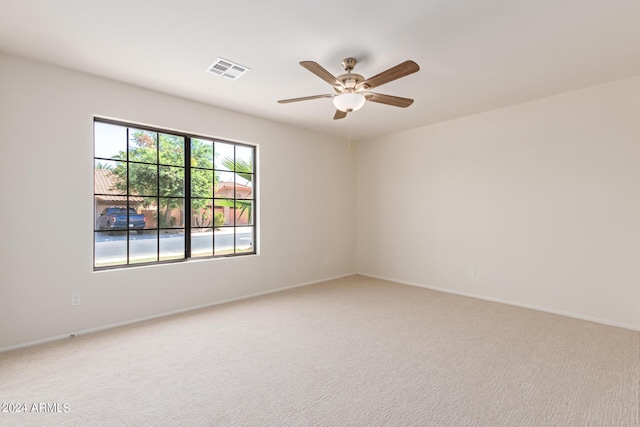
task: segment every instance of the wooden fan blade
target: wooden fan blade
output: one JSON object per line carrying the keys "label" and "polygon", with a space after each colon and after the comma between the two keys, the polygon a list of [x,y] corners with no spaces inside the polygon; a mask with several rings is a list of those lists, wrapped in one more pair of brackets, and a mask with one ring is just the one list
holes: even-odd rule
{"label": "wooden fan blade", "polygon": [[300,62],[301,67],[302,66],[330,84],[330,85],[335,86],[344,87],[343,83],[321,66],[317,63],[312,61],[304,61]]}
{"label": "wooden fan blade", "polygon": [[376,87],[390,82],[413,73],[419,71],[419,66],[414,61],[408,60],[361,82],[357,87],[368,89]]}
{"label": "wooden fan blade", "polygon": [[411,105],[415,100],[406,98],[388,95],[375,93],[366,93],[365,96],[368,101],[370,101],[384,104],[398,107],[405,108]]}
{"label": "wooden fan blade", "polygon": [[333,118],[335,120],[344,118],[347,116],[347,112],[344,112],[340,110],[336,110],[335,114]]}
{"label": "wooden fan blade", "polygon": [[290,99],[278,100],[278,103],[288,103],[302,101],[315,99],[326,98],[332,98],[336,95],[330,94],[327,94],[323,95],[317,95]]}

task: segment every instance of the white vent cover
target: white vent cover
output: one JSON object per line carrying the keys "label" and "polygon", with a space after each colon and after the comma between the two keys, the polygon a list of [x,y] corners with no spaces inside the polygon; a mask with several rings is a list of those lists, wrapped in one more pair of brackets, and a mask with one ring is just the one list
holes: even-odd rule
{"label": "white vent cover", "polygon": [[246,73],[250,69],[243,66],[235,63],[231,61],[218,57],[206,70],[207,71],[221,76],[232,80],[236,80]]}

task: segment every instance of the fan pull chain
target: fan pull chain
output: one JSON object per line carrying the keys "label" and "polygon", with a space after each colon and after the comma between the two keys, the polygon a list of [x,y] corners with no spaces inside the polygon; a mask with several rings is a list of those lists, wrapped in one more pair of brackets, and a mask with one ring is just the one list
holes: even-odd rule
{"label": "fan pull chain", "polygon": [[351,149],[351,120],[350,115],[347,115],[347,119],[348,135],[348,149]]}

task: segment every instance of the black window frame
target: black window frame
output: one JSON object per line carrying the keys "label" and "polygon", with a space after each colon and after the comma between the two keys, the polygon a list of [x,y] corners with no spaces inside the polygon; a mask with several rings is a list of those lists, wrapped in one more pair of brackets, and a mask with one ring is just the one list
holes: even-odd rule
{"label": "black window frame", "polygon": [[[186,261],[257,255],[258,232],[257,173],[257,145],[220,138],[118,120],[109,119],[96,116],[93,121],[94,204],[93,270],[97,271],[163,264],[170,264]],[[126,258],[123,264],[97,265],[96,255],[97,233],[109,233],[98,226],[97,198],[105,196],[113,196],[113,193],[97,193],[95,173],[97,161],[110,162],[118,161],[126,164],[126,192],[117,195],[126,198],[126,205],[121,208],[127,210],[127,222],[128,224],[132,198],[156,198],[157,214],[155,227],[145,228],[143,233],[155,232],[157,241],[156,252],[156,261],[132,262],[130,250],[134,229],[117,230],[126,236]],[[220,199],[233,204],[233,225],[215,226],[213,217],[211,227],[199,227],[192,225],[192,199],[210,199],[192,195],[192,187],[191,174],[193,169],[206,170],[212,172],[211,212],[214,216],[216,204]],[[121,160],[96,156],[96,127],[98,123],[126,127],[126,160]],[[131,129],[156,134],[157,163],[147,163],[130,159],[130,133]],[[156,194],[133,194],[130,189],[130,167],[132,165],[154,165],[157,169],[157,187]],[[238,159],[236,155],[238,147],[251,150],[252,173],[243,173],[251,176],[250,197],[238,197],[237,184],[238,171],[234,168]],[[160,162],[160,134],[183,138],[184,165],[179,166]],[[183,227],[161,226],[160,215],[160,198],[183,198]],[[170,259],[161,259],[161,234],[173,230],[183,230],[184,242],[184,256]],[[161,177],[163,167],[178,168],[183,169],[184,176],[182,196],[162,196]],[[211,168],[194,166],[192,162],[191,149],[193,139],[212,142],[212,151],[213,155]],[[211,228],[211,255],[192,255],[192,230]],[[233,145],[233,153],[234,170],[216,168],[215,155],[215,144]],[[216,196],[215,185],[216,173],[233,173],[233,185],[232,196]],[[216,253],[216,231],[221,229],[233,229],[233,252]],[[238,228],[251,229],[251,250],[238,251]],[[247,216],[248,224],[237,224],[237,207],[249,202],[251,207]]]}

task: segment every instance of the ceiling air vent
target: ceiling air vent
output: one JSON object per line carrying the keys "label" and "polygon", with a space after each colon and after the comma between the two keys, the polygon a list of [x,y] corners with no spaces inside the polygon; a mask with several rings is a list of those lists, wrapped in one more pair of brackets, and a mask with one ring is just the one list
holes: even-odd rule
{"label": "ceiling air vent", "polygon": [[247,72],[250,69],[248,68],[230,61],[219,57],[216,61],[209,66],[206,70],[207,71],[232,80],[236,80]]}

